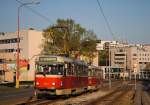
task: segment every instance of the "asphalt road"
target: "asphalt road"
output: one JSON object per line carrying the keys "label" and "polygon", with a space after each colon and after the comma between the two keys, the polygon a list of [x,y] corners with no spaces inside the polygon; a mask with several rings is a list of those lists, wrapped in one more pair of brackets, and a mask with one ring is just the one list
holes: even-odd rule
{"label": "asphalt road", "polygon": [[23,88],[23,87],[19,89],[9,88],[11,87],[7,88],[9,87],[0,87],[0,105],[13,105],[18,104],[22,102],[28,101],[30,99],[34,96],[34,88],[33,87]]}

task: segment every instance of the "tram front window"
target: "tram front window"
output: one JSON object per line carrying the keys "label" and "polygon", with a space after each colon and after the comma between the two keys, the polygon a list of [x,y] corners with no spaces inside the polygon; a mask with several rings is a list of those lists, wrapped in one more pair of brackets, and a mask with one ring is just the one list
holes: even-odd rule
{"label": "tram front window", "polygon": [[64,67],[63,65],[58,64],[56,65],[38,65],[37,68],[37,74],[43,74],[56,75],[63,75]]}

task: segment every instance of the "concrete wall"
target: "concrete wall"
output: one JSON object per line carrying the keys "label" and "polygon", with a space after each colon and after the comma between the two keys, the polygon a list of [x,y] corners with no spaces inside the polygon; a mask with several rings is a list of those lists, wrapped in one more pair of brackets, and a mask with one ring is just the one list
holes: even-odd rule
{"label": "concrete wall", "polygon": [[30,30],[28,35],[29,39],[28,41],[29,45],[28,54],[30,56],[28,56],[30,64],[30,71],[28,73],[28,80],[34,80],[35,68],[35,59],[36,55],[40,54],[41,50],[41,49],[40,45],[41,47],[43,37],[42,36],[42,32],[34,30]]}

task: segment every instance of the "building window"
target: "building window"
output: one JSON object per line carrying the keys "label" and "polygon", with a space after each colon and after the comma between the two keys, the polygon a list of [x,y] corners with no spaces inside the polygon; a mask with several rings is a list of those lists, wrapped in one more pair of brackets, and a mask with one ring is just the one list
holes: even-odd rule
{"label": "building window", "polygon": [[137,60],[137,58],[133,58],[133,60]]}
{"label": "building window", "polygon": [[115,60],[126,60],[123,58],[115,58]]}
{"label": "building window", "polygon": [[[0,44],[6,44],[13,43],[17,43],[17,38],[14,38],[10,39],[6,39],[0,40]],[[20,43],[20,38],[19,41]]]}
{"label": "building window", "polygon": [[124,52],[124,50],[123,49],[119,49],[119,52]]}
{"label": "building window", "polygon": [[115,62],[115,64],[124,64],[124,62]]}
{"label": "building window", "polygon": [[115,56],[125,56],[125,54],[115,54]]}
{"label": "building window", "polygon": [[138,55],[134,53],[133,56],[137,56]]}
{"label": "building window", "polygon": [[[0,53],[8,53],[17,52],[17,49],[0,49]],[[19,51],[21,50],[23,49],[19,49]]]}

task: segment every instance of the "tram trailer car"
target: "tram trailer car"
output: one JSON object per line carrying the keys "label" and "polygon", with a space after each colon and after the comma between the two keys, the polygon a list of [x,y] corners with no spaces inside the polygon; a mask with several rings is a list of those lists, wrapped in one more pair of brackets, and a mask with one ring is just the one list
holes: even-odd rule
{"label": "tram trailer car", "polygon": [[78,94],[87,91],[88,87],[88,65],[81,61],[73,60],[72,59],[60,56],[46,55],[40,55],[36,60],[35,64],[36,68],[35,81],[35,88],[37,96],[44,95],[42,94],[55,95],[65,95]]}
{"label": "tram trailer car", "polygon": [[102,70],[95,66],[91,65],[89,66],[88,67],[88,89],[89,91],[93,91],[99,89],[102,84]]}

